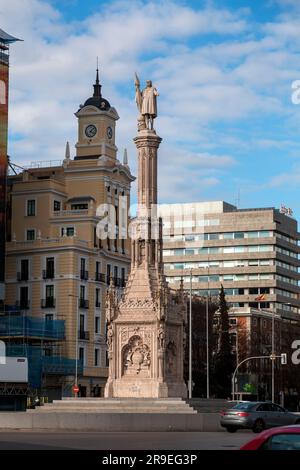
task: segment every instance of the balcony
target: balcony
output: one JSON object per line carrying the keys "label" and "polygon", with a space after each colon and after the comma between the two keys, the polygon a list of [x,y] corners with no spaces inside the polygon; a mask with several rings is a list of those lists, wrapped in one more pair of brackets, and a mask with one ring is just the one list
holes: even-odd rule
{"label": "balcony", "polygon": [[41,302],[41,308],[55,308],[55,298],[53,297],[47,297],[46,299],[42,299]]}
{"label": "balcony", "polygon": [[16,302],[16,307],[21,310],[26,310],[30,308],[30,301],[27,299],[22,299]]}
{"label": "balcony", "polygon": [[101,306],[101,305],[100,301],[95,301],[95,308],[100,308]]}
{"label": "balcony", "polygon": [[90,335],[88,331],[80,330],[78,332],[78,339],[83,340],[88,340],[90,339]]}
{"label": "balcony", "polygon": [[55,276],[54,269],[46,269],[45,271],[44,269],[42,273],[43,279],[54,279]]}
{"label": "balcony", "polygon": [[88,271],[84,270],[80,270],[80,279],[83,280],[88,280]]}
{"label": "balcony", "polygon": [[96,281],[105,283],[105,275],[104,273],[96,272],[95,275],[95,279]]}
{"label": "balcony", "polygon": [[19,282],[22,281],[28,281],[29,277],[29,275],[28,271],[23,271],[25,272],[20,271],[22,272],[17,272],[17,279]]}
{"label": "balcony", "polygon": [[23,337],[32,338],[36,338],[48,340],[61,340],[65,338],[65,324],[64,320],[49,320],[47,321],[43,318],[37,318],[10,314],[10,315],[1,316],[0,325],[0,338],[25,338]]}
{"label": "balcony", "polygon": [[[126,283],[126,280],[124,278],[114,277],[111,279],[113,280],[113,284],[115,287],[124,288]],[[106,281],[107,285],[110,285],[110,277],[108,274],[106,277]]]}
{"label": "balcony", "polygon": [[89,300],[84,299],[80,298],[79,301],[79,308],[88,309],[89,307]]}

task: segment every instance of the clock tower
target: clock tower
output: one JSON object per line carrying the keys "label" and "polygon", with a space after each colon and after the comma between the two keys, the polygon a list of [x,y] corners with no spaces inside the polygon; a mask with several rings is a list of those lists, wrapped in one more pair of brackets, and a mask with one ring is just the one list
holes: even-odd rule
{"label": "clock tower", "polygon": [[78,119],[78,141],[76,145],[76,153],[75,160],[99,159],[104,160],[108,163],[115,163],[117,148],[115,144],[115,130],[116,122],[119,118],[118,114],[115,108],[111,106],[109,102],[102,96],[101,87],[99,80],[99,72],[97,67],[93,96],[87,99],[75,114]]}

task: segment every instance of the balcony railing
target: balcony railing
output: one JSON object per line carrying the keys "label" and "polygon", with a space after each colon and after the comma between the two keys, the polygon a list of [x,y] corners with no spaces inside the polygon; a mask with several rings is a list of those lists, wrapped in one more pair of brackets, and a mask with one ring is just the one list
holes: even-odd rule
{"label": "balcony railing", "polygon": [[30,308],[30,301],[27,299],[23,299],[16,302],[16,307],[20,309],[21,310],[25,310]]}
{"label": "balcony railing", "polygon": [[54,279],[55,276],[54,269],[45,269],[47,270],[43,270],[43,279]]}
{"label": "balcony railing", "polygon": [[89,300],[84,299],[80,298],[79,301],[79,308],[88,309],[89,307]]}
{"label": "balcony railing", "polygon": [[29,277],[29,273],[28,272],[24,272],[20,271],[22,272],[17,272],[17,280],[20,281],[28,281]]}
{"label": "balcony railing", "polygon": [[95,306],[96,308],[100,308],[101,306],[101,305],[100,301],[95,301]]}
{"label": "balcony railing", "polygon": [[90,339],[90,335],[88,331],[80,330],[78,332],[78,339],[83,340],[88,340]]}
{"label": "balcony railing", "polygon": [[46,298],[41,300],[41,308],[55,308],[55,298],[53,297],[48,297]]}
{"label": "balcony railing", "polygon": [[95,275],[95,279],[96,281],[105,283],[105,275],[104,273],[96,272]]}
{"label": "balcony railing", "polygon": [[80,273],[80,279],[84,280],[88,280],[89,275],[88,271],[84,270],[81,270]]}
{"label": "balcony railing", "polygon": [[[121,288],[125,287],[126,281],[126,279],[117,277],[113,277],[113,284],[115,287],[119,287]],[[106,277],[106,282],[108,286],[110,283],[110,277],[108,274]]]}

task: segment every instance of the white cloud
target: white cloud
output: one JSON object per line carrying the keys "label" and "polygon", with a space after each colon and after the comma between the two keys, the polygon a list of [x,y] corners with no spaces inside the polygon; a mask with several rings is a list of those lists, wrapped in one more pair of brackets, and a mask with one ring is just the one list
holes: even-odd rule
{"label": "white cloud", "polygon": [[[159,90],[159,115],[156,126],[163,139],[160,156],[161,197],[171,200],[180,197],[191,200],[202,195],[205,188],[217,187],[235,162],[234,154],[255,147],[256,142],[249,134],[248,139],[234,133],[234,125],[252,118],[265,116],[266,122],[272,115],[291,120],[296,111],[285,106],[285,101],[289,99],[290,82],[297,78],[298,52],[286,46],[286,38],[293,38],[298,21],[296,17],[292,21],[283,15],[276,22],[263,25],[257,40],[246,9],[232,11],[210,7],[194,9],[176,2],[144,2],[130,1],[112,2],[82,21],[67,22],[55,8],[43,0],[0,0],[0,8],[4,21],[2,27],[10,33],[23,38],[24,42],[11,45],[11,86],[10,132],[18,138],[10,141],[9,151],[14,161],[19,163],[37,160],[63,159],[66,139],[74,146],[77,135],[77,126],[74,114],[78,107],[92,92],[96,56],[99,56],[103,94],[119,112],[117,143],[121,155],[123,147],[128,147],[131,165],[135,172],[136,151],[132,142],[136,127],[136,111],[133,94],[133,73],[136,69],[143,79],[152,77]],[[257,141],[261,147],[276,146],[268,137],[258,136]],[[213,124],[232,123],[232,133],[215,129]],[[193,45],[193,39],[204,39],[205,45]],[[282,147],[291,149],[293,140],[289,135],[290,144]]]}

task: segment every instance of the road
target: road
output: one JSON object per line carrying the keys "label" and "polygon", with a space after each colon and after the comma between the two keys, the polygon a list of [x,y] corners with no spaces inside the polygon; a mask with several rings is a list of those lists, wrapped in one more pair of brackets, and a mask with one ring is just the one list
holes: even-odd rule
{"label": "road", "polygon": [[105,432],[80,432],[42,431],[38,432],[34,431],[0,431],[0,450],[68,450],[72,449],[85,450],[212,450],[210,449],[230,450],[237,449],[255,436],[251,431],[243,431],[232,434],[225,432],[142,432],[138,433],[132,432],[113,432],[109,433]]}

